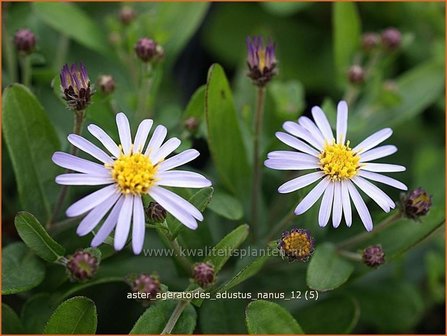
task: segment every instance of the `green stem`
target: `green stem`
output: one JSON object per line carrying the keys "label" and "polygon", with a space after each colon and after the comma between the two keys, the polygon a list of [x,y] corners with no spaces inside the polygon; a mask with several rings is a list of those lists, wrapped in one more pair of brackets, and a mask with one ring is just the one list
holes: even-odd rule
{"label": "green stem", "polygon": [[393,212],[393,214],[386,218],[380,223],[376,226],[372,232],[364,232],[357,235],[349,239],[343,241],[336,245],[338,249],[345,249],[348,247],[354,246],[366,240],[376,236],[376,235],[390,226],[400,219],[402,215],[400,211]]}
{"label": "green stem", "polygon": [[264,113],[265,93],[265,87],[258,87],[257,94],[257,98],[255,118],[255,128],[253,140],[253,177],[252,184],[251,207],[251,220],[253,228],[253,234],[255,239],[256,237],[258,222],[258,205],[259,195],[261,188],[262,178],[261,173],[261,168],[259,160],[260,150],[260,139],[262,134],[263,118]]}
{"label": "green stem", "polygon": [[147,118],[149,118],[151,114],[149,108],[150,98],[150,92],[152,84],[152,69],[151,65],[146,63],[142,63],[141,78],[139,90],[138,95],[138,104],[136,116],[136,120],[141,120]]}
{"label": "green stem", "polygon": [[344,250],[338,250],[337,253],[341,256],[347,259],[354,261],[362,261],[362,256],[358,253],[348,251]]}
{"label": "green stem", "polygon": [[[53,219],[57,218],[58,215],[64,203],[68,190],[69,185],[63,185],[59,193],[52,215],[47,223],[47,229],[51,229],[53,223]],[[73,133],[80,136],[85,115],[85,109],[80,111],[74,111],[74,120]],[[72,155],[76,156],[78,152],[78,148],[71,144],[71,149],[70,151]]]}
{"label": "green stem", "polygon": [[8,70],[8,75],[9,73],[11,83],[13,83],[17,82],[17,72],[16,53],[15,55],[12,39],[9,35],[6,26],[5,22],[3,20],[3,46],[4,50],[5,60]]}
{"label": "green stem", "polygon": [[157,231],[164,244],[170,248],[174,251],[174,257],[175,259],[189,277],[192,273],[193,265],[189,259],[182,253],[182,250],[176,239],[171,240],[168,233],[169,231],[166,221],[163,224],[163,228],[160,227],[156,228]]}
{"label": "green stem", "polygon": [[19,59],[22,73],[22,84],[28,87],[30,87],[31,80],[32,74],[31,60],[29,56],[27,55],[21,55]]}

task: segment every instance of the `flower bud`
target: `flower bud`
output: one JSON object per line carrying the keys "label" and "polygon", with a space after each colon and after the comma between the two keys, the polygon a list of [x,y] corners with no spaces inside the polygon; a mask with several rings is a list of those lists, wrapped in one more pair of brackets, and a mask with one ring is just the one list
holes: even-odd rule
{"label": "flower bud", "polygon": [[147,218],[150,222],[156,223],[160,223],[164,221],[166,219],[167,213],[167,212],[159,203],[155,202],[150,202],[148,206],[146,207],[145,211]]}
{"label": "flower bud", "polygon": [[215,274],[213,265],[208,262],[206,263],[202,262],[200,263],[196,263],[193,268],[193,276],[194,280],[200,287],[205,288],[213,284],[215,280]]}
{"label": "flower bud", "polygon": [[14,39],[14,43],[16,48],[18,52],[23,54],[26,55],[30,54],[34,51],[36,43],[36,38],[34,34],[31,30],[25,29],[19,29],[15,34]]}
{"label": "flower bud", "polygon": [[400,31],[395,28],[389,28],[382,32],[381,38],[382,42],[382,43],[386,49],[391,50],[397,49],[400,46],[402,37]]}
{"label": "flower bud", "polygon": [[90,253],[84,250],[79,250],[72,255],[67,258],[66,269],[69,276],[72,281],[76,281],[81,282],[91,279],[95,274],[97,270],[99,263],[97,257]]}
{"label": "flower bud", "polygon": [[403,206],[403,211],[407,217],[413,219],[417,219],[422,216],[426,215],[429,211],[431,207],[432,203],[432,197],[423,189],[420,187],[411,191],[407,194],[403,196],[402,200]]}
{"label": "flower bud", "polygon": [[275,44],[272,42],[265,44],[261,37],[252,37],[254,38],[247,37],[247,49],[248,53],[247,57],[248,73],[248,77],[252,79],[254,84],[260,87],[265,86],[277,73],[277,62],[275,54]]}
{"label": "flower bud", "polygon": [[135,47],[135,51],[137,56],[144,62],[148,62],[157,61],[164,57],[164,51],[162,47],[157,44],[154,40],[147,38],[141,38],[137,43]]}
{"label": "flower bud", "polygon": [[129,24],[134,20],[136,16],[136,12],[130,7],[126,6],[127,7],[124,7],[120,10],[119,15],[120,20],[124,25],[128,25]]}
{"label": "flower bud", "polygon": [[364,34],[363,34],[361,43],[363,48],[366,52],[368,52],[374,49],[379,45],[380,41],[380,37],[378,34],[369,32]]}
{"label": "flower bud", "polygon": [[278,242],[278,247],[283,258],[287,257],[290,262],[297,260],[304,262],[307,262],[310,258],[314,251],[314,240],[309,231],[304,229],[292,228],[290,232],[288,231],[283,232],[281,238]]}
{"label": "flower bud", "polygon": [[81,63],[78,67],[75,63],[69,67],[66,63],[63,67],[60,74],[61,89],[64,99],[67,103],[68,108],[75,111],[85,110],[91,101],[91,96],[93,95],[93,91],[90,87],[90,81],[85,66]]}
{"label": "flower bud", "polygon": [[200,124],[198,119],[194,117],[188,117],[184,122],[184,126],[190,133],[194,133],[197,131],[199,124]]}
{"label": "flower bud", "polygon": [[130,283],[131,288],[134,293],[146,293],[150,300],[155,300],[157,295],[157,294],[161,292],[161,287],[160,282],[157,276],[145,274],[144,273],[135,277]]}
{"label": "flower bud", "polygon": [[348,73],[348,78],[350,83],[355,84],[360,84],[364,82],[365,75],[365,71],[364,70],[361,66],[357,65],[353,65],[349,68]]}
{"label": "flower bud", "polygon": [[368,247],[363,251],[362,258],[365,264],[370,267],[377,267],[385,263],[385,255],[381,245],[373,245]]}
{"label": "flower bud", "polygon": [[106,95],[113,93],[115,89],[115,82],[112,76],[110,75],[103,75],[99,77],[98,81],[99,87],[102,93]]}

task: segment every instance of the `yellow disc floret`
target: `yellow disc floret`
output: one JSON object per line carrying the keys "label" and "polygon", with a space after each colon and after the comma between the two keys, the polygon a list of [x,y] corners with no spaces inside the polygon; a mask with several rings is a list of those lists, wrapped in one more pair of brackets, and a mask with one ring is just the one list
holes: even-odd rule
{"label": "yellow disc floret", "polygon": [[359,168],[359,163],[360,157],[350,149],[349,142],[346,145],[342,144],[326,144],[323,151],[319,156],[321,170],[333,181],[339,181],[345,179],[349,179],[355,176]]}
{"label": "yellow disc floret", "polygon": [[138,153],[133,153],[129,155],[122,155],[111,165],[112,171],[111,170],[112,176],[116,183],[122,193],[127,194],[139,195],[147,192],[152,185],[156,182],[155,175],[157,168],[153,165],[148,156]]}
{"label": "yellow disc floret", "polygon": [[291,260],[299,260],[306,261],[312,254],[314,249],[313,245],[313,241],[310,235],[306,230],[293,228],[290,232],[284,232],[279,244],[280,249],[285,256],[286,256]]}

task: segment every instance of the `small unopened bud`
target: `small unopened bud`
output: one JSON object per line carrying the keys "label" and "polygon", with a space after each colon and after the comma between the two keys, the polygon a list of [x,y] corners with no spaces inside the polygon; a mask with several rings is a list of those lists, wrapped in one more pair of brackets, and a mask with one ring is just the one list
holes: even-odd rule
{"label": "small unopened bud", "polygon": [[157,295],[161,291],[161,287],[160,282],[157,276],[145,274],[144,273],[137,276],[132,280],[130,281],[130,285],[133,293],[144,293],[148,300],[155,300]]}
{"label": "small unopened bud", "polygon": [[31,30],[27,29],[19,29],[15,34],[14,39],[14,43],[16,48],[18,52],[23,54],[26,55],[30,54],[34,51],[36,43],[36,38],[34,34]]}
{"label": "small unopened bud", "polygon": [[86,67],[82,63],[78,66],[74,63],[70,68],[67,64],[63,66],[60,74],[61,88],[64,100],[66,101],[69,109],[77,111],[85,110],[88,105],[89,105],[93,91],[90,86],[90,80],[87,73]]}
{"label": "small unopened bud", "polygon": [[373,245],[368,247],[363,251],[362,258],[365,264],[370,267],[377,267],[385,263],[385,255],[381,245]]}
{"label": "small unopened bud", "polygon": [[429,211],[431,207],[432,203],[432,196],[428,194],[425,190],[420,187],[411,191],[407,195],[403,194],[402,201],[402,206],[405,216],[412,219],[417,219],[422,216],[426,215]]}
{"label": "small unopened bud", "polygon": [[382,43],[385,48],[389,50],[393,50],[398,48],[400,46],[402,37],[400,31],[395,28],[389,28],[382,32],[381,38],[382,42]]}
{"label": "small unopened bud", "polygon": [[264,44],[262,37],[252,37],[254,38],[247,37],[246,44],[247,42],[247,53],[248,77],[251,78],[254,84],[260,87],[265,86],[277,73],[277,62],[275,52],[275,44],[271,41],[266,44]]}
{"label": "small unopened bud", "polygon": [[166,219],[167,213],[167,212],[159,203],[155,202],[150,202],[148,206],[146,207],[145,211],[147,218],[150,222],[156,223],[160,223],[164,221]]}
{"label": "small unopened bud", "polygon": [[193,268],[193,276],[194,280],[200,287],[205,288],[213,284],[215,280],[215,274],[213,265],[208,262],[205,263],[203,262],[199,263],[196,263]]}
{"label": "small unopened bud", "polygon": [[87,251],[79,250],[72,255],[67,258],[66,269],[69,276],[72,281],[76,281],[81,282],[91,279],[95,274],[97,270],[99,264],[98,259],[94,255]]}
{"label": "small unopened bud", "polygon": [[348,78],[350,83],[355,84],[360,84],[364,82],[365,75],[365,71],[364,70],[361,66],[357,65],[353,65],[349,68],[348,73]]}
{"label": "small unopened bud", "polygon": [[184,126],[190,133],[194,133],[197,131],[199,124],[200,124],[198,119],[194,117],[188,117],[184,122]]}
{"label": "small unopened bud", "polygon": [[136,12],[130,7],[126,6],[120,10],[119,15],[120,20],[124,25],[128,25],[129,24],[134,20],[136,16]]}
{"label": "small unopened bud", "polygon": [[369,32],[364,34],[363,34],[361,43],[364,50],[368,52],[374,49],[379,45],[380,41],[380,37],[378,34]]}
{"label": "small unopened bud", "polygon": [[98,81],[98,85],[100,89],[101,92],[106,95],[113,93],[116,85],[114,80],[112,76],[110,75],[103,75],[99,77]]}
{"label": "small unopened bud", "polygon": [[283,258],[285,257],[291,262],[297,260],[304,262],[308,261],[312,255],[314,251],[314,240],[308,231],[304,229],[292,228],[290,232],[288,231],[283,232],[281,238],[278,242],[278,247]]}
{"label": "small unopened bud", "polygon": [[140,38],[135,46],[135,51],[137,56],[144,62],[148,62],[157,61],[164,57],[164,51],[162,47],[157,44],[154,40],[147,38]]}

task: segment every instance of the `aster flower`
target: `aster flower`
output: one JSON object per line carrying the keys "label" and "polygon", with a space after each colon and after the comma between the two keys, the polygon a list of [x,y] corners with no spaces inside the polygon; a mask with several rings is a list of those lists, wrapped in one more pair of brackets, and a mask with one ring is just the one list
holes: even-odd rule
{"label": "aster flower", "polygon": [[247,57],[247,63],[249,70],[248,75],[253,81],[255,85],[262,87],[268,83],[276,73],[276,67],[277,63],[275,53],[275,43],[269,42],[265,46],[262,37],[252,37],[254,38],[247,37],[246,41],[248,54]]}
{"label": "aster flower", "polygon": [[171,138],[163,144],[168,131],[162,124],[156,127],[146,147],[145,146],[153,121],[149,119],[141,121],[133,142],[128,119],[123,112],[116,115],[116,121],[121,144],[119,146],[99,127],[93,124],[88,126],[88,131],[105,147],[109,154],[81,136],[71,134],[67,137],[70,143],[101,162],[96,163],[62,152],[56,152],[51,159],[59,166],[76,172],[56,176],[56,183],[64,185],[108,185],[72,204],[65,212],[69,218],[89,213],[82,220],[77,229],[77,234],[83,237],[95,229],[108,212],[108,216],[97,232],[91,244],[95,247],[101,244],[115,228],[114,246],[117,251],[124,247],[132,226],[132,245],[135,255],[140,253],[144,244],[145,217],[142,196],[147,194],[188,228],[197,229],[197,220],[203,221],[202,213],[190,203],[163,187],[178,187],[197,188],[210,186],[211,182],[200,174],[192,172],[172,169],[189,162],[199,156],[199,152],[193,149],[186,150],[167,159],[165,158],[178,148],[181,142],[178,138]]}
{"label": "aster flower", "polygon": [[81,111],[86,109],[90,102],[93,91],[90,86],[90,81],[86,67],[82,63],[78,65],[72,64],[70,68],[66,63],[63,67],[60,73],[61,90],[62,92],[63,98],[67,103],[68,108],[75,111]]}
{"label": "aster flower", "polygon": [[390,172],[400,172],[406,170],[403,166],[391,164],[373,163],[369,162],[396,153],[397,147],[390,145],[375,147],[391,136],[392,130],[388,128],[380,130],[367,138],[352,149],[347,137],[348,105],[342,100],[338,105],[336,132],[336,139],[330,125],[323,111],[318,107],[312,108],[312,114],[315,122],[306,117],[299,117],[298,123],[290,121],[284,122],[283,127],[288,133],[280,132],[276,133],[277,138],[298,151],[275,151],[269,153],[265,165],[271,169],[284,170],[306,170],[311,169],[315,171],[282,184],[277,191],[281,193],[289,193],[305,187],[319,180],[319,182],[302,200],[295,209],[296,216],[302,214],[312,207],[323,194],[319,214],[319,224],[322,228],[327,225],[332,211],[332,225],[336,228],[340,225],[343,213],[346,224],[350,227],[352,222],[351,199],[365,227],[370,232],[373,228],[373,222],[368,209],[357,188],[361,190],[371,198],[386,212],[395,207],[393,200],[380,189],[368,180],[386,184],[402,190],[408,190],[404,184],[387,176],[377,173]]}

